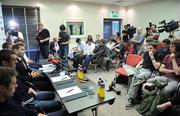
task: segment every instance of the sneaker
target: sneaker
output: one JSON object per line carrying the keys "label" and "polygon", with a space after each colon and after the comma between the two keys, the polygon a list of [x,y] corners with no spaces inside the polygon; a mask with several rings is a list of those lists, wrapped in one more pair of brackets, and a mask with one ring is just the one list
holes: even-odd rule
{"label": "sneaker", "polygon": [[159,105],[157,105],[157,108],[159,112],[162,112],[166,109],[164,109]]}
{"label": "sneaker", "polygon": [[135,104],[131,101],[133,100],[129,100],[125,107],[126,107],[126,110],[130,110]]}

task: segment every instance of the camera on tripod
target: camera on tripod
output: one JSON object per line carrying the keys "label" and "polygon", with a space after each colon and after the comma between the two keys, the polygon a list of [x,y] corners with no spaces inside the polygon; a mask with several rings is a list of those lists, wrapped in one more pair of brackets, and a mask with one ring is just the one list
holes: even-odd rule
{"label": "camera on tripod", "polygon": [[124,27],[126,32],[129,36],[130,40],[136,32],[136,27],[132,26],[130,25],[132,24],[126,24]]}
{"label": "camera on tripod", "polygon": [[158,27],[158,32],[161,33],[165,31],[167,32],[171,32],[174,31],[179,28],[180,22],[180,21],[176,21],[172,20],[170,22],[166,23],[166,20],[162,20],[164,21],[159,22],[159,24],[163,25]]}
{"label": "camera on tripod", "polygon": [[19,28],[19,24],[17,23],[13,20],[9,22],[9,25],[7,29],[7,32],[10,37],[10,35],[14,36],[18,36],[17,28]]}

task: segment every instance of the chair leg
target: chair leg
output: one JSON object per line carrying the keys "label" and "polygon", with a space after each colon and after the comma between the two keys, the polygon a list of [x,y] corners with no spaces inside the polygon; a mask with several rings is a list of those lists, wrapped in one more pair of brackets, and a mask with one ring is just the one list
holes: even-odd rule
{"label": "chair leg", "polygon": [[97,65],[96,63],[94,67],[95,73],[97,72]]}

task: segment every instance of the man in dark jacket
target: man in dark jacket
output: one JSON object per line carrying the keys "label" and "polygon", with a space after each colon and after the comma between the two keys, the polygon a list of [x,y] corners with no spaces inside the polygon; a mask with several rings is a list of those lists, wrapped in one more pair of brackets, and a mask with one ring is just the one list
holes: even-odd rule
{"label": "man in dark jacket", "polygon": [[35,116],[46,116],[45,114],[39,113],[35,110],[29,108],[23,107],[18,104],[11,98],[14,94],[15,91],[18,86],[16,82],[15,70],[12,68],[4,67],[0,67],[0,110],[1,108],[0,115],[3,116],[24,116],[28,115]]}
{"label": "man in dark jacket", "polygon": [[19,76],[18,77],[23,83],[27,82],[27,81],[32,83],[38,88],[36,89],[43,90],[53,90],[52,84],[50,82],[48,78],[41,76],[41,74],[37,71],[33,71],[28,67],[26,62],[23,57],[24,56],[25,48],[24,44],[19,42],[19,43],[14,44],[12,48],[15,53],[16,53],[17,57],[17,59],[16,70]]}

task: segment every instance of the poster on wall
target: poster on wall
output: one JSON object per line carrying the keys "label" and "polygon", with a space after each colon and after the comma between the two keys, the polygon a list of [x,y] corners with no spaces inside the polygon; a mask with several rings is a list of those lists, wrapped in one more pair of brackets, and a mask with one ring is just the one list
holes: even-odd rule
{"label": "poster on wall", "polygon": [[65,20],[65,25],[69,34],[70,34],[71,38],[84,37],[85,37],[85,21],[83,20]]}
{"label": "poster on wall", "polygon": [[5,32],[3,19],[2,8],[1,1],[0,3],[0,50],[2,47],[2,43],[4,43],[5,39]]}

